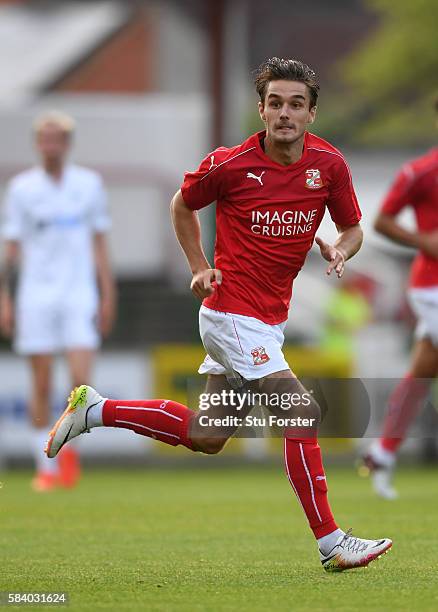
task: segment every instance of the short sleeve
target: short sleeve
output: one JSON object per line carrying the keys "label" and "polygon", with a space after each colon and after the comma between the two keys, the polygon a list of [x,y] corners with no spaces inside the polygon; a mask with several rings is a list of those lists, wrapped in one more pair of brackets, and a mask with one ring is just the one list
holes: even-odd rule
{"label": "short sleeve", "polygon": [[340,158],[334,170],[334,176],[330,187],[327,205],[331,218],[336,225],[343,226],[349,226],[356,225],[360,221],[362,216],[352,182],[350,169],[344,159]]}
{"label": "short sleeve", "polygon": [[111,222],[108,209],[108,201],[107,194],[100,176],[98,176],[94,188],[92,216],[92,228],[97,233],[105,233],[111,228]]}
{"label": "short sleeve", "polygon": [[402,169],[396,177],[383,201],[381,208],[382,213],[394,216],[398,214],[404,207],[410,204],[414,204],[415,198],[415,176],[411,167],[408,163]]}
{"label": "short sleeve", "polygon": [[4,239],[18,241],[22,239],[24,227],[23,216],[23,210],[22,199],[19,190],[13,181],[8,186],[3,206],[2,216],[1,233]]}
{"label": "short sleeve", "polygon": [[193,172],[185,172],[184,179],[181,189],[182,196],[186,204],[190,209],[195,210],[201,209],[220,198],[222,194],[222,174],[217,154],[212,153],[203,159],[197,171]]}

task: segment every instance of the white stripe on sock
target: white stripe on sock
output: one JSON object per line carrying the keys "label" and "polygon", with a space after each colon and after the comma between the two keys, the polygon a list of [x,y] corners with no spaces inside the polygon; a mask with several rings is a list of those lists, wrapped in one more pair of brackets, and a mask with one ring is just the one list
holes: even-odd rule
{"label": "white stripe on sock", "polygon": [[288,479],[296,495],[296,496],[302,507],[305,513],[305,509],[293,482],[289,471],[287,459],[287,454],[286,449],[287,447],[286,438],[284,438],[284,458]]}
{"label": "white stripe on sock", "polygon": [[160,434],[164,435],[178,439],[180,439],[181,438],[177,435],[172,434],[158,430],[153,429],[140,424],[127,421],[123,420],[117,420],[116,418],[115,422],[118,423],[125,424],[141,428],[147,430],[151,432]]}
{"label": "white stripe on sock", "polygon": [[300,443],[300,448],[302,461],[306,472],[310,487],[311,491],[311,495],[314,507],[320,522],[322,522],[322,519],[318,510],[314,494],[313,484],[312,481],[311,476],[304,458],[303,447],[302,443]]}
{"label": "white stripe on sock", "polygon": [[126,409],[140,411],[146,411],[159,412],[168,416],[176,420],[180,421],[184,420],[182,418],[172,414],[162,409],[158,408],[132,407],[134,406],[123,406],[117,405],[116,408],[119,409]]}

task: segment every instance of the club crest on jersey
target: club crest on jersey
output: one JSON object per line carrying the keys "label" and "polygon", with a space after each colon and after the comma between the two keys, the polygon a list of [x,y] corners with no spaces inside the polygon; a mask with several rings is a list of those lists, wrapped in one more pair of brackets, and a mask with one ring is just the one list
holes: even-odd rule
{"label": "club crest on jersey", "polygon": [[251,350],[251,354],[253,358],[253,361],[254,365],[262,365],[270,360],[270,358],[266,352],[265,348],[261,346],[262,347],[258,347]]}
{"label": "club crest on jersey", "polygon": [[305,173],[306,177],[306,188],[311,189],[318,189],[323,188],[324,184],[321,177],[319,169],[307,169]]}

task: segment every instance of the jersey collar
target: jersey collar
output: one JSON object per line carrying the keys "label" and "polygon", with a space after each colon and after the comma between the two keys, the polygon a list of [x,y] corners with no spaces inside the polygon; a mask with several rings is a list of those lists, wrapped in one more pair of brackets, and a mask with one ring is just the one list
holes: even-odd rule
{"label": "jersey collar", "polygon": [[68,176],[70,172],[71,164],[67,163],[63,165],[62,175],[58,181],[54,180],[46,171],[42,165],[38,166],[42,179],[49,185],[56,188],[60,188],[65,185]]}

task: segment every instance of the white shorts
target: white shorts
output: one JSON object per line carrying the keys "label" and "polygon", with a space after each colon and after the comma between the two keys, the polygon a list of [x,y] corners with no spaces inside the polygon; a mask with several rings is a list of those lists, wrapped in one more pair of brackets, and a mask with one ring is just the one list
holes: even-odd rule
{"label": "white shorts", "polygon": [[79,303],[73,299],[71,305],[62,305],[51,303],[29,303],[18,305],[16,315],[16,331],[14,341],[14,348],[17,353],[26,355],[51,354],[70,350],[79,349],[96,350],[100,344],[100,339],[97,327],[97,313],[95,305]]}
{"label": "white shorts", "polygon": [[248,380],[257,380],[275,372],[290,369],[282,351],[284,340],[284,330],[286,322],[276,325],[269,325],[255,318],[236,314],[217,311],[201,306],[199,317],[200,335],[207,354],[198,371],[201,374],[224,374],[233,386],[238,386],[242,383],[241,378]]}
{"label": "white shorts", "polygon": [[408,291],[408,296],[410,304],[417,318],[417,325],[415,335],[417,339],[429,338],[433,344],[438,346],[438,286],[423,288],[413,288]]}

